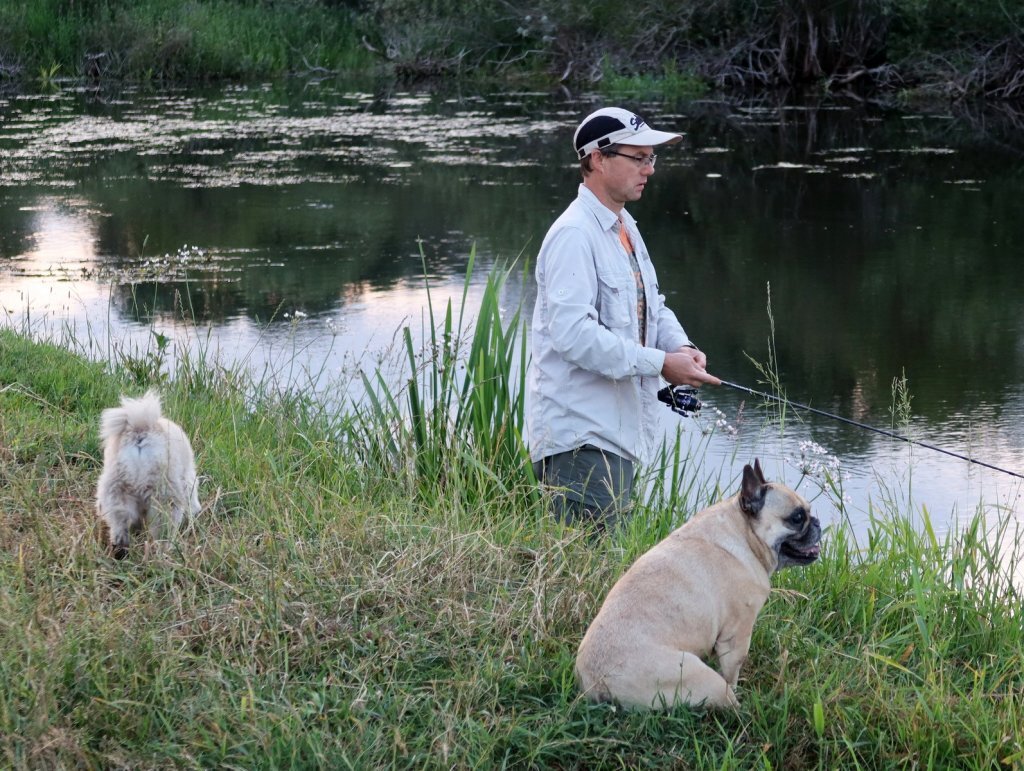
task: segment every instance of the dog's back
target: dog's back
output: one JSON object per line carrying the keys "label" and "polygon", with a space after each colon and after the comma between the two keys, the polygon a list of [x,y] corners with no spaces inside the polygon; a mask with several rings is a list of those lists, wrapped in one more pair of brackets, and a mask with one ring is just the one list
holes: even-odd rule
{"label": "dog's back", "polygon": [[162,416],[162,411],[160,397],[155,391],[149,390],[140,398],[121,397],[121,406],[102,410],[100,426],[100,436],[102,441],[106,443],[130,430],[141,433],[151,431],[157,426]]}

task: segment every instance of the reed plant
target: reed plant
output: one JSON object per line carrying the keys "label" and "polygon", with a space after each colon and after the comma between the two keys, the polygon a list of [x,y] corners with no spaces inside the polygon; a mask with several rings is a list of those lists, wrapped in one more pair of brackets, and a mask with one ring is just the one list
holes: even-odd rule
{"label": "reed plant", "polygon": [[372,377],[362,374],[367,406],[355,404],[350,443],[361,463],[405,481],[405,489],[436,500],[467,494],[477,501],[511,496],[523,505],[536,498],[533,474],[524,440],[525,380],[526,361],[525,326],[518,306],[507,320],[501,316],[502,288],[514,268],[494,268],[488,274],[471,332],[466,304],[473,276],[475,249],[470,255],[457,317],[453,300],[447,300],[442,317],[437,319],[428,280],[427,285],[427,315],[421,330],[422,348],[417,349],[410,326],[401,330],[409,378],[394,385],[380,367]]}
{"label": "reed plant", "polygon": [[[1011,516],[994,519],[981,509],[942,536],[926,514],[892,508],[873,512],[866,541],[855,545],[840,526],[827,531],[821,560],[807,568],[782,572],[757,625],[736,712],[706,713],[695,709],[632,713],[582,700],[572,677],[576,646],[610,586],[636,552],[654,543],[670,525],[664,506],[683,516],[738,486],[725,477],[710,490],[692,486],[688,475],[715,476],[697,450],[667,449],[663,462],[689,468],[656,491],[637,520],[649,524],[596,540],[552,522],[520,465],[520,445],[501,430],[517,423],[520,391],[501,384],[512,364],[522,365],[516,324],[484,311],[462,358],[454,354],[464,312],[448,307],[428,346],[437,359],[405,349],[418,397],[391,387],[340,419],[318,408],[316,394],[290,394],[239,371],[180,357],[162,388],[167,413],[187,428],[197,452],[204,509],[194,525],[163,552],[112,561],[100,542],[92,500],[100,459],[96,427],[100,409],[144,386],[113,359],[88,362],[72,350],[81,341],[44,342],[27,330],[0,329],[0,764],[12,768],[879,768],[1011,768],[1024,764],[1024,646],[1018,566],[1024,544]],[[488,284],[494,302],[505,273]]]}

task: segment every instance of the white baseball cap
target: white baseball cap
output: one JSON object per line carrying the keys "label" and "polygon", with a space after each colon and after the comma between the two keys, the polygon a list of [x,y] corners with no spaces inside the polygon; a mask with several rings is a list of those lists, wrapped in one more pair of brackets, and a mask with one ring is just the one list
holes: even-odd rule
{"label": "white baseball cap", "polygon": [[614,107],[600,109],[590,114],[581,122],[574,135],[574,146],[580,160],[594,151],[615,144],[639,146],[654,146],[679,142],[682,138],[681,134],[658,131],[649,127],[641,117],[625,109]]}

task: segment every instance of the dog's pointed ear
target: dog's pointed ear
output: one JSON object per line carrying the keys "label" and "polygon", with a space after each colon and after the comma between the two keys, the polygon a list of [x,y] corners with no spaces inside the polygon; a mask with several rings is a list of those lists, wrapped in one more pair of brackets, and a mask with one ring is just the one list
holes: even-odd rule
{"label": "dog's pointed ear", "polygon": [[742,483],[739,498],[741,510],[749,516],[757,517],[764,504],[767,488],[767,484],[757,459],[755,459],[754,467],[748,464],[744,466]]}
{"label": "dog's pointed ear", "polygon": [[758,457],[754,459],[753,469],[757,477],[762,484],[767,484],[767,481],[760,466]]}

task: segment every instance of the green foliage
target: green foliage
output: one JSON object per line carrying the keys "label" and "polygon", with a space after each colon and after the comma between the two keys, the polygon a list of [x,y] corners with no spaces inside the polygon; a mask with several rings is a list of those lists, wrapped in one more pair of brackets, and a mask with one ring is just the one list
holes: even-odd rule
{"label": "green foliage", "polygon": [[[28,463],[37,460],[48,465],[64,463],[68,456],[98,453],[98,442],[95,426],[101,409],[116,402],[118,390],[103,366],[67,356],[67,350],[52,344],[34,343],[10,330],[0,328],[0,451],[6,450],[19,462]],[[5,414],[18,414],[22,420],[15,426],[4,419]]]}
{"label": "green foliage", "polygon": [[[927,71],[919,63],[929,62],[931,79],[961,78],[979,67],[990,73],[986,83],[960,85],[958,89],[1008,97],[1018,94],[1015,76],[1024,47],[1024,10],[994,0],[978,3],[956,0],[842,0],[823,4],[814,0],[778,0],[766,3],[743,0],[640,2],[624,12],[621,4],[602,1],[589,3],[536,0],[515,5],[474,2],[467,5],[435,0],[369,0],[359,22],[396,72],[412,77],[525,70],[572,82],[598,83],[612,93],[693,92],[695,85],[742,87],[821,82],[832,88],[858,82],[897,88]],[[684,73],[682,83],[670,73]],[[934,61],[946,61],[945,68],[935,66]],[[1007,44],[1008,52],[993,50]]]}
{"label": "green foliage", "polygon": [[38,76],[38,80],[41,87],[46,88],[54,86],[57,75],[61,68],[60,64],[54,63],[47,67],[41,67]]}
{"label": "green foliage", "polygon": [[70,76],[96,80],[153,78],[170,81],[204,80],[224,78],[245,79],[285,75],[293,72],[334,71],[368,66],[369,56],[356,37],[351,8],[307,0],[276,2],[248,2],[244,0],[214,0],[200,3],[189,0],[102,0],[68,3],[58,0],[41,0],[37,2],[0,5],[0,61],[13,60],[21,70],[38,71],[56,64]]}
{"label": "green foliage", "polygon": [[[851,544],[842,528],[830,529],[818,564],[782,572],[757,625],[740,687],[740,712],[711,714],[679,708],[663,713],[629,713],[580,699],[572,676],[576,646],[608,589],[634,554],[660,534],[625,533],[597,542],[552,524],[538,504],[466,494],[464,478],[449,477],[447,495],[411,497],[397,484],[394,469],[363,463],[335,438],[347,430],[307,396],[277,397],[260,384],[221,378],[174,378],[163,387],[167,412],[185,427],[197,447],[204,510],[194,527],[163,552],[111,562],[98,542],[91,500],[99,460],[41,465],[18,462],[9,442],[48,424],[88,425],[120,392],[118,377],[55,346],[4,331],[0,333],[0,510],[0,610],[5,637],[0,656],[0,756],[7,768],[119,767],[530,768],[885,768],[912,765],[972,769],[1014,767],[1024,757],[1021,592],[1015,572],[1024,546],[1008,515],[992,526],[982,511],[941,536],[926,517],[893,508],[873,517],[864,548]],[[720,491],[691,491],[679,480],[689,511]]]}
{"label": "green foliage", "polygon": [[120,349],[116,352],[118,365],[122,368],[133,382],[140,385],[145,385],[149,384],[158,385],[166,381],[168,375],[164,368],[167,358],[170,339],[165,335],[152,331],[152,336],[155,347],[150,347],[142,352],[133,353]]}
{"label": "green foliage", "polygon": [[899,378],[894,378],[892,385],[892,404],[889,410],[891,415],[893,428],[899,427],[905,429],[910,425],[911,417],[911,404],[912,398],[909,388],[908,380],[904,370]]}
{"label": "green foliage", "polygon": [[642,0],[627,11],[609,0],[594,2],[534,0],[518,4],[445,0],[103,0],[42,0],[0,4],[0,74],[56,72],[97,81],[120,79],[171,81],[268,78],[294,73],[372,72],[382,62],[390,73],[405,77],[539,78],[589,84],[604,81],[612,93],[694,93],[698,85],[747,87],[819,82],[838,87],[857,81],[897,87],[920,78],[950,79],[953,92],[977,92],[1008,98],[1020,94],[1013,78],[1024,51],[1024,8],[994,0],[841,0],[824,4],[815,0],[715,0],[711,2]]}
{"label": "green foliage", "polygon": [[937,51],[949,50],[964,45],[971,46],[980,41],[997,41],[1009,35],[1020,35],[1024,27],[1024,7],[1017,3],[995,2],[973,2],[969,0],[904,0],[892,3],[891,15],[894,29],[898,34],[897,40],[901,48],[908,49],[914,46]]}
{"label": "green foliage", "polygon": [[634,99],[645,96],[658,95],[671,99],[693,98],[704,94],[708,89],[707,83],[693,72],[679,72],[675,61],[664,64],[660,73],[645,73],[634,75],[625,75],[619,74],[610,69],[600,83],[601,90],[609,95],[628,99]]}
{"label": "green foliage", "polygon": [[500,497],[534,496],[532,470],[522,437],[524,426],[525,380],[515,375],[526,371],[526,347],[519,343],[520,309],[516,309],[507,325],[500,314],[500,293],[508,274],[495,270],[489,274],[468,351],[465,347],[465,309],[476,253],[470,255],[457,324],[451,299],[446,305],[442,324],[436,319],[428,285],[428,311],[425,353],[418,354],[409,327],[402,331],[410,374],[403,393],[396,393],[380,369],[373,379],[362,375],[370,408],[358,409],[352,440],[364,464],[406,481],[406,487],[433,500],[464,492],[474,501]]}

